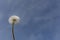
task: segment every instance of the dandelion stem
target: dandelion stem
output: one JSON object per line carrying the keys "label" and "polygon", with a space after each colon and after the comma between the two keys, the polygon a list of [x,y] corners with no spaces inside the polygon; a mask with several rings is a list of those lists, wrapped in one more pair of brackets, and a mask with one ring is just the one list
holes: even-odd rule
{"label": "dandelion stem", "polygon": [[12,34],[13,40],[15,40],[14,31],[14,23],[12,23]]}

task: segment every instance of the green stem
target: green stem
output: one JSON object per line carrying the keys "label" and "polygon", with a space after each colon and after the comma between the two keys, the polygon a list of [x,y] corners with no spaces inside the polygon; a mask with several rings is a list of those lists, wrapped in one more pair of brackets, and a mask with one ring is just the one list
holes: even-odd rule
{"label": "green stem", "polygon": [[14,31],[14,22],[12,25],[12,34],[13,40],[15,40]]}

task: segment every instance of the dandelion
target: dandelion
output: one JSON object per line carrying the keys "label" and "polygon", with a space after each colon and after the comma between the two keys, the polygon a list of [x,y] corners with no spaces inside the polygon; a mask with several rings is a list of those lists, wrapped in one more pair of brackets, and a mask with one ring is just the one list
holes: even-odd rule
{"label": "dandelion", "polygon": [[14,24],[15,24],[19,23],[20,19],[18,16],[14,15],[10,17],[8,21],[9,21],[10,24],[12,24],[12,32],[13,40],[15,40],[14,31]]}

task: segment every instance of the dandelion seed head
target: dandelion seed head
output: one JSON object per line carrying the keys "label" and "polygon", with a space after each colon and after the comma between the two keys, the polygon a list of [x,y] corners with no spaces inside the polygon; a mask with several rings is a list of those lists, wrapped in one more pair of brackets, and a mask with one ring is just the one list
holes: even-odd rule
{"label": "dandelion seed head", "polygon": [[15,15],[12,16],[8,18],[10,19],[8,20],[10,24],[14,24],[12,23],[16,24],[19,23],[20,19],[21,18]]}

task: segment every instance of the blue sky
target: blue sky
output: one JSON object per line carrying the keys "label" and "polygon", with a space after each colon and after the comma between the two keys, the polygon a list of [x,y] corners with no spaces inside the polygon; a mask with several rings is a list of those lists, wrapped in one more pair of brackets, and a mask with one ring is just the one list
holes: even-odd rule
{"label": "blue sky", "polygon": [[15,34],[16,40],[60,40],[60,0],[7,0],[9,1],[5,0],[0,0],[0,40],[12,40],[11,27],[11,26],[8,22],[8,18],[12,15],[16,15],[20,17],[21,19],[21,20],[19,24],[15,25]]}

